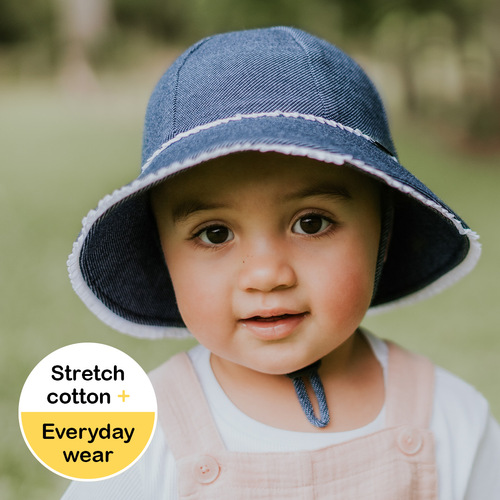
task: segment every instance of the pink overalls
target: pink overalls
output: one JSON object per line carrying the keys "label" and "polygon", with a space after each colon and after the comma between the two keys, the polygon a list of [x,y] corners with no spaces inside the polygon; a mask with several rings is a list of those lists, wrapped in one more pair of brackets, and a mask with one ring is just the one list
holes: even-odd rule
{"label": "pink overalls", "polygon": [[281,500],[307,499],[426,500],[437,499],[437,475],[433,435],[429,429],[434,391],[434,368],[430,362],[389,342],[389,366],[386,391],[386,428],[370,435],[347,442],[312,451],[277,453],[253,453],[228,451],[220,438],[192,364],[185,353],[178,354],[151,373],[158,400],[160,421],[177,464],[180,499]]}

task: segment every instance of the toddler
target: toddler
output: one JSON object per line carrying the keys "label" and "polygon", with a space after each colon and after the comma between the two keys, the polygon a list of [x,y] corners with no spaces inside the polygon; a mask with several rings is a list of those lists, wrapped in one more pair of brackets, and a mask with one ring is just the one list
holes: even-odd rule
{"label": "toddler", "polygon": [[379,96],[363,70],[339,49],[302,31],[285,26],[217,35],[200,41],[180,56],[161,78],[152,95],[146,115],[142,172],[136,180],[103,199],[87,217],[68,263],[72,284],[83,301],[103,322],[122,332],[144,338],[195,336],[200,345],[169,360],[151,373],[159,404],[159,424],[149,448],[136,464],[116,477],[102,481],[71,484],[63,499],[384,499],[500,499],[500,430],[483,397],[467,384],[422,357],[376,337],[359,327],[368,310],[385,310],[432,296],[471,271],[481,253],[476,234],[448,207],[399,163]]}

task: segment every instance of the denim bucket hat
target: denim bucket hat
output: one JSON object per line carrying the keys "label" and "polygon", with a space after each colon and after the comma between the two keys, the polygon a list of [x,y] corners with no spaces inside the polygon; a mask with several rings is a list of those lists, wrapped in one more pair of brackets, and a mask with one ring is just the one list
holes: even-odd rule
{"label": "denim bucket hat", "polygon": [[394,208],[391,236],[387,256],[370,310],[377,311],[417,301],[439,292],[468,273],[476,264],[480,251],[477,235],[443,202],[399,163],[391,137],[383,105],[375,88],[361,68],[338,48],[305,32],[290,27],[275,27],[216,35],[198,42],[177,59],[161,78],[151,96],[145,118],[142,170],[134,181],[106,196],[83,220],[83,227],[68,261],[69,274],[75,291],[92,312],[108,325],[122,332],[140,337],[183,337],[189,335],[180,316],[149,203],[149,189],[173,174],[215,158],[241,151],[273,152],[311,158],[325,163],[325,169],[345,164],[378,180],[389,188]]}

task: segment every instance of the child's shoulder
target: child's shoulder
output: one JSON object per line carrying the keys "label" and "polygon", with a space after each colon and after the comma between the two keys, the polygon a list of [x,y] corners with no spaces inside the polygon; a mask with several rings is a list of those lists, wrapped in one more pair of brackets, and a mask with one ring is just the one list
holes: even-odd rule
{"label": "child's shoulder", "polygon": [[442,420],[448,424],[453,426],[458,432],[462,430],[469,436],[475,433],[481,434],[487,422],[490,412],[489,404],[485,397],[470,384],[449,371],[436,365],[435,376],[434,421]]}
{"label": "child's shoulder", "polygon": [[488,402],[473,386],[440,366],[435,368],[435,388],[434,405],[431,425],[436,443],[436,452],[439,465],[444,498],[463,498],[457,493],[467,491],[467,498],[496,498],[500,488],[500,483],[496,472],[500,458],[500,427],[490,411]]}
{"label": "child's shoulder", "polygon": [[[433,417],[434,421],[441,419],[454,427],[462,428],[467,427],[481,432],[490,414],[489,404],[485,397],[469,383],[441,366],[434,364],[434,386]],[[389,348],[387,342],[367,331],[363,331],[375,355],[385,370],[389,367]]]}
{"label": "child's shoulder", "polygon": [[444,394],[440,395],[450,401],[456,400],[459,401],[470,401],[472,400],[486,408],[488,407],[488,402],[475,387],[458,376],[444,368],[440,366],[436,365],[436,388],[441,387],[449,390]]}

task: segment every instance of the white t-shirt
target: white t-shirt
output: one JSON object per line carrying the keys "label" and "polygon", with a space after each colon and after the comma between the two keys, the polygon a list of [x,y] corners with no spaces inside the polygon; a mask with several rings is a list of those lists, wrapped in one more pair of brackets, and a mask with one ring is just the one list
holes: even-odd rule
{"label": "white t-shirt", "polygon": [[[473,387],[438,366],[436,370],[435,397],[431,427],[435,437],[439,482],[439,499],[444,500],[500,500],[500,427],[490,414],[487,402]],[[210,352],[200,345],[188,351],[206,397],[220,435],[227,449],[231,451],[250,452],[274,452],[312,450],[343,442],[372,433],[383,428],[385,420],[385,407],[373,422],[361,428],[345,432],[323,433],[313,433],[289,431],[272,427],[254,420],[239,410],[228,398],[214,376],[210,363]],[[177,498],[176,466],[160,425],[158,425],[150,446],[138,462],[123,473],[110,479],[96,482],[72,482],[61,500],[133,500],[141,499],[154,500],[173,500]],[[367,338],[386,375],[388,360],[388,347],[384,342],[367,333]]]}

